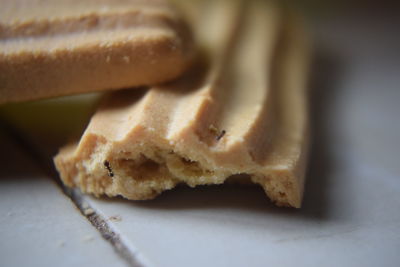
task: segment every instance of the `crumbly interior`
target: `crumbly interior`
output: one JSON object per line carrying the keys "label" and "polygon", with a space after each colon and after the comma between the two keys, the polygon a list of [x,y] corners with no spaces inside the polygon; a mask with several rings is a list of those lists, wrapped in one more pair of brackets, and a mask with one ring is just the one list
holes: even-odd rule
{"label": "crumbly interior", "polygon": [[228,180],[235,183],[253,183],[260,184],[271,199],[279,206],[296,206],[297,199],[289,196],[296,196],[296,188],[291,182],[290,177],[285,178],[286,170],[271,170],[262,172],[260,168],[256,171],[250,169],[246,172],[238,168],[211,166],[205,162],[196,161],[175,151],[172,146],[162,148],[153,145],[143,144],[127,147],[122,151],[109,151],[110,148],[97,138],[92,138],[93,145],[86,147],[92,151],[86,151],[87,158],[78,160],[74,159],[69,147],[65,148],[56,159],[56,165],[61,172],[70,174],[63,177],[63,182],[72,187],[78,186],[85,192],[100,195],[105,194],[112,197],[119,195],[132,200],[141,200],[152,199],[164,191],[169,190],[180,184],[185,184],[191,187],[210,184],[222,184]]}

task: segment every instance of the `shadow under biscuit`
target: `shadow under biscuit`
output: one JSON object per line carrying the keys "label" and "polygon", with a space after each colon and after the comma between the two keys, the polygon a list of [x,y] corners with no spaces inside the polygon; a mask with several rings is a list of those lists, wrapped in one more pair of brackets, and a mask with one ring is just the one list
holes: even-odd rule
{"label": "shadow under biscuit", "polygon": [[311,132],[311,142],[307,172],[306,177],[307,177],[302,211],[303,215],[326,220],[330,218],[330,203],[333,174],[332,170],[339,167],[335,165],[332,153],[334,144],[333,139],[331,118],[334,111],[340,103],[337,103],[338,95],[342,94],[341,88],[337,85],[340,80],[340,76],[343,70],[338,57],[329,51],[322,48],[314,52],[314,59],[311,66],[310,93],[310,110]]}

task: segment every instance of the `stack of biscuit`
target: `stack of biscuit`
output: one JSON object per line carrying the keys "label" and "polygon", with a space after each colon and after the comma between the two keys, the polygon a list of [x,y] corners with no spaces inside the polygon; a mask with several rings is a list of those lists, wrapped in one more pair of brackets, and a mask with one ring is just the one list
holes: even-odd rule
{"label": "stack of biscuit", "polygon": [[303,194],[308,145],[307,91],[306,87],[309,58],[307,41],[299,20],[292,14],[267,1],[211,0],[177,0],[171,3],[165,0],[18,0],[7,1],[0,11],[0,103],[24,101],[99,91],[107,92],[79,141],[61,148],[54,161],[61,178],[66,185],[94,195],[120,196],[134,200],[152,199],[162,192],[183,183],[193,187],[198,185],[221,184],[228,181],[260,184],[272,202],[279,206],[300,207]]}

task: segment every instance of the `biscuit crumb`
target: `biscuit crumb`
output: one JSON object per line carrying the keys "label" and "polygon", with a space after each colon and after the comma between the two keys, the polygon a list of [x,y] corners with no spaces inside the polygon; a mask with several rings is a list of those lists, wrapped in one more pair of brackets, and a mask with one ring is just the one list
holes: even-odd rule
{"label": "biscuit crumb", "polygon": [[122,220],[121,216],[117,215],[113,216],[110,216],[109,219],[111,221],[118,222]]}
{"label": "biscuit crumb", "polygon": [[95,213],[95,211],[91,208],[87,208],[86,210],[85,208],[83,212],[85,216],[89,216]]}

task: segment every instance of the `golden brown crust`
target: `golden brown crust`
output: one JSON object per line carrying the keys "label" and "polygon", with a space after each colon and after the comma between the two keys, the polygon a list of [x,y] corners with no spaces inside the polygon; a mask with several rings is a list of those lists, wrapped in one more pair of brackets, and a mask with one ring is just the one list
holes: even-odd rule
{"label": "golden brown crust", "polygon": [[[93,1],[85,0],[86,9],[78,5],[74,9],[70,4],[71,0],[57,1],[56,14],[46,14],[46,8],[41,12],[41,7],[54,5],[54,1],[42,1],[41,6],[32,6],[29,11],[20,7],[25,1],[19,0],[14,2],[8,8],[21,18],[3,17],[0,21],[0,103],[30,100],[65,95],[146,85],[152,85],[171,80],[180,75],[188,66],[193,56],[193,48],[191,36],[187,27],[173,7],[152,2],[165,2],[163,1],[150,1],[145,5],[140,1],[102,1],[102,5]],[[37,14],[28,16],[29,12]]]}

